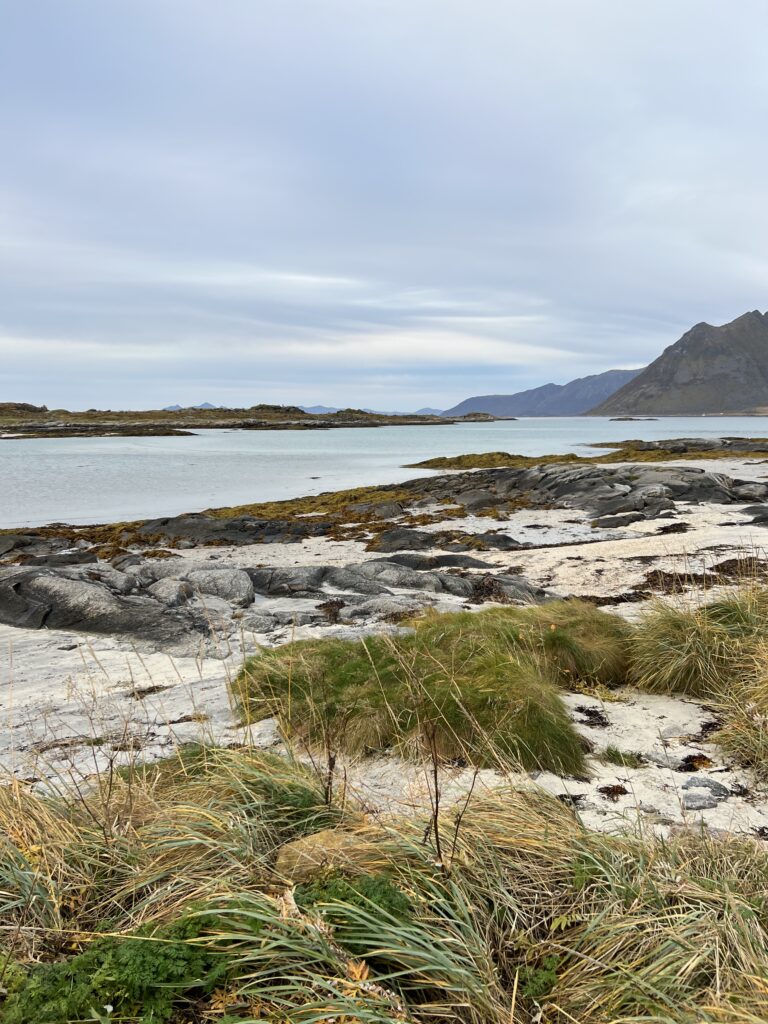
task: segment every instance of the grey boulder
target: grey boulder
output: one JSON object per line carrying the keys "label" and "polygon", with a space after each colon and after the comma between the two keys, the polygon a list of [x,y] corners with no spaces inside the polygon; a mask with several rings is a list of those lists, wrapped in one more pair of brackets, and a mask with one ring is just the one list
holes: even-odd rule
{"label": "grey boulder", "polygon": [[156,599],[168,607],[178,607],[184,604],[192,597],[194,592],[190,583],[172,578],[166,578],[158,581],[147,588],[149,593]]}
{"label": "grey boulder", "polygon": [[218,597],[240,607],[246,607],[254,602],[254,586],[248,573],[240,569],[215,568],[217,569],[201,568],[187,572],[185,578],[195,590],[202,594]]}

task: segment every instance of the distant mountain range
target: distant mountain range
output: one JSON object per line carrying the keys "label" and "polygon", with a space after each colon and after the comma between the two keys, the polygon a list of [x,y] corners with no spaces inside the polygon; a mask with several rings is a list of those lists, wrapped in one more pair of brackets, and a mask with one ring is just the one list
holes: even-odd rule
{"label": "distant mountain range", "polygon": [[474,412],[488,413],[497,416],[566,416],[579,415],[586,412],[624,386],[639,374],[642,370],[610,370],[603,373],[580,378],[563,385],[551,383],[532,389],[508,395],[487,395],[470,398],[447,410],[442,414],[449,417],[465,415]]}
{"label": "distant mountain range", "polygon": [[[562,385],[551,383],[516,393],[474,396],[445,411],[425,406],[412,414],[363,410],[378,415],[439,415],[458,418],[475,412],[500,417],[668,415],[768,413],[768,313],[753,310],[722,326],[698,323],[645,368],[633,370],[611,370],[577,379]],[[315,405],[298,407],[310,415],[324,415],[340,412],[336,407]],[[190,408],[204,410],[223,408],[206,402]],[[165,411],[179,411],[182,406],[167,406]]]}
{"label": "distant mountain range", "polygon": [[[362,411],[377,415],[400,415],[404,416],[417,415],[432,415],[437,416],[442,415],[442,410],[426,407],[414,411],[414,413],[398,412],[385,412],[368,408],[364,408]],[[315,415],[321,415],[332,414],[341,411],[339,408],[319,405],[313,406],[299,406],[304,412]]]}
{"label": "distant mountain range", "polygon": [[699,322],[631,381],[589,411],[593,415],[688,415],[768,411],[768,314],[755,311],[746,313],[721,327]]}
{"label": "distant mountain range", "polygon": [[192,406],[184,407],[178,404],[164,407],[162,411],[175,412],[180,411],[185,408],[203,410],[224,409],[224,406],[217,406],[207,402],[206,402]]}

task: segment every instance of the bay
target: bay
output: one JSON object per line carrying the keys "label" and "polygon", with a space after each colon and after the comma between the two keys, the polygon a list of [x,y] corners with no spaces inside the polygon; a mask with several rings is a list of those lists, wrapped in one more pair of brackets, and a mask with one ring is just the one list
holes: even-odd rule
{"label": "bay", "polygon": [[10,528],[60,522],[79,524],[151,518],[244,503],[279,500],[331,490],[395,482],[426,475],[424,470],[404,469],[405,464],[436,457],[498,450],[527,455],[594,453],[588,442],[619,441],[629,438],[656,439],[690,436],[764,436],[768,431],[768,417],[673,417],[644,422],[619,422],[598,418],[570,417],[428,426],[400,426],[310,431],[248,431],[202,430],[188,437],[164,437],[0,440],[0,528]]}

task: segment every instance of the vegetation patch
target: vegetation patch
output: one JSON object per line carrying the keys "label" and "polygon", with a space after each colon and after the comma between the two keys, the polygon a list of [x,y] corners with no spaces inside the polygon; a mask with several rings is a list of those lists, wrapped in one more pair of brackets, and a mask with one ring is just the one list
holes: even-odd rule
{"label": "vegetation patch", "polygon": [[620,767],[637,769],[642,767],[646,764],[645,760],[640,753],[623,751],[614,745],[609,745],[602,753],[602,759],[606,762]]}
{"label": "vegetation patch", "polygon": [[706,699],[728,693],[749,673],[755,656],[768,640],[768,588],[749,587],[698,608],[681,608],[659,601],[644,615],[632,632],[630,640],[631,678],[642,689],[659,693],[681,693]]}
{"label": "vegetation patch", "polygon": [[355,753],[394,748],[410,756],[434,755],[442,761],[465,761],[484,766],[495,765],[501,757],[529,768],[549,769],[568,775],[584,774],[583,748],[559,697],[557,688],[579,678],[616,685],[626,677],[626,626],[621,620],[580,602],[560,602],[542,607],[490,609],[477,613],[434,614],[412,621],[413,632],[395,637],[379,636],[357,641],[326,639],[294,642],[251,658],[233,685],[235,696],[248,721],[277,716],[286,735],[321,749]]}
{"label": "vegetation patch", "polygon": [[[684,451],[677,451],[670,449],[648,449],[636,447],[631,441],[594,443],[589,447],[611,449],[604,454],[589,456],[581,456],[571,453],[540,456],[529,456],[499,451],[433,458],[408,465],[406,468],[441,470],[465,470],[485,468],[529,468],[537,466],[555,464],[605,464],[630,462],[645,463],[655,463],[685,460],[748,459],[766,459],[766,450],[744,451],[725,448]],[[765,439],[754,438],[755,442],[768,443]]]}

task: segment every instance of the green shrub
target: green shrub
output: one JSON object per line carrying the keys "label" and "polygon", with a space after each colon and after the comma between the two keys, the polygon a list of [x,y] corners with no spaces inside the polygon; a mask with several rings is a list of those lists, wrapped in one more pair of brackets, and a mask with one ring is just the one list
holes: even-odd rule
{"label": "green shrub", "polygon": [[338,907],[334,915],[334,905],[341,904],[366,908],[403,920],[409,919],[411,912],[410,902],[404,892],[385,875],[362,874],[348,879],[339,873],[299,885],[294,892],[295,903],[304,911],[315,908],[331,919],[338,914]]}

